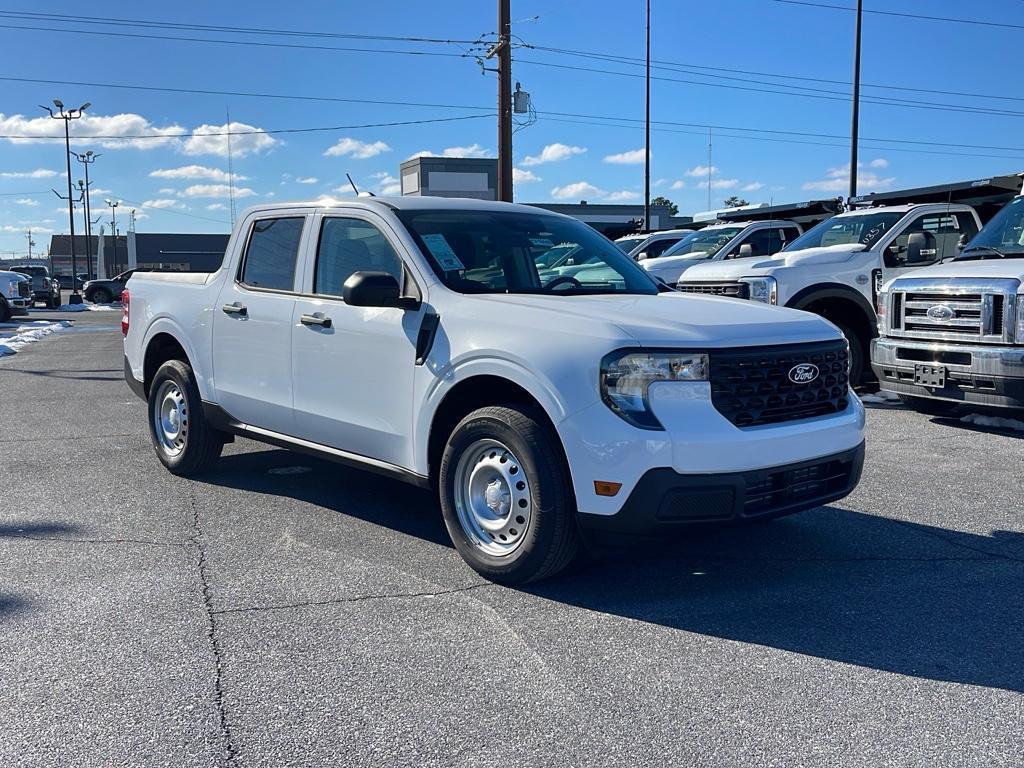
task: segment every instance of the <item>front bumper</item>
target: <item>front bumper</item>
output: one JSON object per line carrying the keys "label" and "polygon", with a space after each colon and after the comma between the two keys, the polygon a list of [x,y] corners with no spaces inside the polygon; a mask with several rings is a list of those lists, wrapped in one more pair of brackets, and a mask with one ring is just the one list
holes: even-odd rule
{"label": "front bumper", "polygon": [[[882,390],[898,394],[984,406],[1024,408],[1024,347],[974,346],[915,341],[879,337],[872,342],[872,365]],[[942,365],[946,369],[945,388],[935,388],[914,384],[915,364]]]}
{"label": "front bumper", "polygon": [[10,308],[12,315],[27,315],[29,310],[32,305],[33,301],[31,297],[20,297],[8,297],[6,300]]}
{"label": "front bumper", "polygon": [[585,535],[608,541],[621,541],[661,534],[689,523],[710,523],[769,518],[797,512],[826,504],[848,495],[859,482],[864,460],[865,445],[861,443],[857,448],[811,460],[745,472],[685,475],[666,468],[653,469],[644,474],[619,512],[610,516],[579,513],[577,519]]}

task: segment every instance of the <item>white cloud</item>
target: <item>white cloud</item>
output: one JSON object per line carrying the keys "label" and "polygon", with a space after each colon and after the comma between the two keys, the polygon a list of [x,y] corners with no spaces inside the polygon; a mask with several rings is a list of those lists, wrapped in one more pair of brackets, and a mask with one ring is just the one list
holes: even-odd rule
{"label": "white cloud", "polygon": [[212,211],[216,211],[227,210],[228,206],[222,203],[217,202],[206,205],[206,210]]}
{"label": "white cloud", "polygon": [[366,142],[351,138],[343,137],[323,153],[327,156],[350,157],[357,159],[369,159],[382,153],[391,151],[391,147],[382,141]]}
{"label": "white cloud", "polygon": [[410,160],[415,159],[421,157],[433,157],[438,155],[430,150],[420,150],[405,158],[405,160]]}
{"label": "white cloud", "polygon": [[[193,130],[193,135],[186,139],[182,146],[182,151],[188,155],[200,155],[207,154],[227,157],[229,140],[232,156],[241,157],[262,152],[276,145],[278,141],[266,133],[258,133],[259,128],[243,123],[234,121],[229,124],[217,125],[202,124]],[[230,129],[231,135],[227,135]]]}
{"label": "white cloud", "polygon": [[645,160],[645,152],[643,148],[627,151],[621,153],[608,155],[603,158],[604,163],[633,165],[634,164],[643,164]]}
{"label": "white cloud", "polygon": [[[194,164],[175,168],[159,169],[150,172],[149,177],[172,179],[198,179],[225,182],[229,181],[229,174],[222,169]],[[232,178],[236,181],[247,179],[247,177],[235,173]]]}
{"label": "white cloud", "polygon": [[16,204],[24,206],[35,207],[39,206],[39,201],[35,199],[29,198],[20,198],[15,201]]}
{"label": "white cloud", "polygon": [[458,146],[445,148],[442,153],[443,157],[483,158],[491,155],[490,151],[478,144],[475,143],[469,146]]}
{"label": "white cloud", "polygon": [[268,191],[270,192],[265,193],[265,198],[272,198],[276,196],[276,192],[272,191]]}
{"label": "white cloud", "polygon": [[[187,131],[180,125],[155,126],[147,119],[138,114],[128,113],[104,116],[86,113],[82,118],[74,121],[72,132],[77,140],[93,139],[93,143],[106,148],[122,148],[151,149],[176,144],[180,141],[174,136]],[[62,121],[54,120],[47,116],[29,118],[19,114],[7,115],[0,114],[0,133],[18,136],[64,138],[64,128]],[[10,138],[9,142],[17,144],[53,143],[49,138]],[[120,138],[129,136],[147,138]],[[95,138],[100,136],[112,138]]]}
{"label": "white cloud", "polygon": [[90,199],[95,196],[107,195],[111,194],[112,190],[99,187],[95,188],[90,188]]}
{"label": "white cloud", "polygon": [[662,187],[667,183],[667,179],[662,178],[655,181],[652,186],[656,188]]}
{"label": "white cloud", "polygon": [[889,163],[888,159],[881,158],[877,158],[869,162],[869,168],[884,169],[888,167]]}
{"label": "white cloud", "polygon": [[300,177],[295,179],[297,183],[306,185],[318,183],[319,179],[315,177]]}
{"label": "white cloud", "polygon": [[682,189],[686,187],[686,182],[683,180],[677,180],[672,183],[670,188],[673,190],[678,190]]}
{"label": "white cloud", "polygon": [[532,172],[528,170],[521,169],[517,167],[513,167],[513,183],[518,183],[518,184],[542,181],[542,179]]}
{"label": "white cloud", "polygon": [[[25,227],[12,225],[3,225],[0,229],[1,232],[25,234]],[[54,233],[54,230],[50,228],[39,226],[31,225],[34,234]]]}
{"label": "white cloud", "polygon": [[[229,186],[225,184],[200,184],[190,186],[180,193],[181,197],[196,198],[227,198],[231,195],[231,190]],[[244,187],[238,187],[233,190],[235,198],[254,196],[256,192],[250,188]]]}
{"label": "white cloud", "polygon": [[22,172],[4,172],[0,173],[0,177],[11,178],[29,178],[36,179],[57,177],[58,172],[47,169],[39,168],[32,171]]}
{"label": "white cloud", "polygon": [[176,189],[166,187],[158,189],[158,193],[164,195],[171,195],[176,194]]}
{"label": "white cloud", "polygon": [[751,182],[741,187],[741,191],[746,192],[750,192],[757,191],[763,188],[764,184],[760,182]]}
{"label": "white cloud", "polygon": [[641,196],[639,192],[625,190],[614,192],[609,194],[606,199],[610,202],[627,202],[639,200]]}
{"label": "white cloud", "polygon": [[577,182],[553,188],[551,192],[552,197],[558,199],[577,198],[581,198],[585,196],[594,197],[599,197],[605,195],[604,191],[584,181]]}
{"label": "white cloud", "polygon": [[699,165],[686,171],[685,170],[685,175],[691,177],[706,177],[710,174],[711,175],[717,174],[720,170],[715,166],[701,166]]}
{"label": "white cloud", "polygon": [[180,201],[173,199],[160,198],[158,199],[147,200],[142,203],[142,207],[154,208],[158,209],[179,208],[185,207]]}
{"label": "white cloud", "polygon": [[[849,188],[850,174],[850,167],[848,163],[842,166],[829,168],[826,173],[826,178],[803,183],[802,189],[806,191],[814,191],[840,193],[844,192]],[[895,177],[881,177],[873,171],[865,171],[862,163],[860,165],[857,176],[858,187],[868,191],[878,191],[893,187]]]}
{"label": "white cloud", "polygon": [[726,190],[735,188],[739,183],[738,179],[733,178],[733,179],[713,179],[710,185],[712,189],[721,190]]}
{"label": "white cloud", "polygon": [[533,156],[528,156],[523,159],[521,165],[526,166],[535,166],[545,163],[562,161],[576,155],[582,154],[587,152],[587,148],[567,145],[560,143],[554,143],[545,146],[539,155]]}

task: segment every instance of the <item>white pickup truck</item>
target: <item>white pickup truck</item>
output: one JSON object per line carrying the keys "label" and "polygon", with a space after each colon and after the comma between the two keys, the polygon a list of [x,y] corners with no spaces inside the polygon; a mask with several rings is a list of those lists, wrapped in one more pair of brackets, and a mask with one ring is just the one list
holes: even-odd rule
{"label": "white pickup truck", "polygon": [[996,214],[955,260],[923,269],[908,277],[900,277],[886,283],[879,294],[879,338],[872,343],[872,364],[882,390],[897,394],[904,402],[922,413],[943,416],[963,404],[1024,410],[1024,212],[1024,197],[1018,197]]}
{"label": "white pickup truck", "polygon": [[[457,199],[398,197],[250,208],[238,221],[220,270],[211,274],[135,273],[122,297],[126,381],[148,404],[148,424],[158,458],[173,473],[188,475],[212,469],[225,441],[235,434],[321,456],[435,489],[455,548],[472,567],[489,578],[513,584],[543,578],[564,568],[587,538],[623,540],[637,534],[663,535],[691,522],[772,517],[820,505],[848,494],[858,481],[863,458],[864,411],[847,384],[847,344],[834,326],[808,313],[713,298],[686,296],[660,285],[611,242],[575,219],[524,206]],[[592,269],[561,275],[539,267],[551,249],[571,245]]]}
{"label": "white pickup truck", "polygon": [[869,345],[876,332],[875,293],[883,280],[956,255],[958,244],[968,241],[982,226],[976,211],[968,205],[930,204],[887,206],[853,210],[822,221],[773,257],[764,259],[739,259],[698,265],[684,273],[677,284],[680,291],[729,296],[796,308],[819,314],[837,325],[850,342],[852,382],[859,383],[869,358]]}
{"label": "white pickup truck", "polygon": [[26,315],[33,302],[33,294],[30,278],[22,274],[5,270],[0,270],[0,323],[7,322],[13,315]]}

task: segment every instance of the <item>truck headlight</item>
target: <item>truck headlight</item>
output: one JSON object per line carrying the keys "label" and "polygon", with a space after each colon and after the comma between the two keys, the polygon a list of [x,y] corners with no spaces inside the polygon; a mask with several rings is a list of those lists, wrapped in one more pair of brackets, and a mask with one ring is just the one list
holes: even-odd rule
{"label": "truck headlight", "polygon": [[1024,343],[1024,294],[1017,296],[1016,309],[1016,320],[1014,341],[1019,344]]}
{"label": "truck headlight", "polygon": [[879,292],[877,296],[876,316],[877,320],[877,327],[879,335],[884,335],[886,328],[887,306],[889,292]]}
{"label": "truck headlight", "polygon": [[664,429],[650,409],[648,399],[648,388],[653,383],[664,381],[704,381],[708,379],[709,363],[707,354],[687,352],[632,350],[619,350],[604,357],[601,366],[600,386],[602,399],[611,410],[630,424],[643,429],[656,430]]}
{"label": "truck headlight", "polygon": [[749,299],[751,300],[773,305],[777,304],[777,281],[772,277],[744,277],[738,281],[749,286]]}

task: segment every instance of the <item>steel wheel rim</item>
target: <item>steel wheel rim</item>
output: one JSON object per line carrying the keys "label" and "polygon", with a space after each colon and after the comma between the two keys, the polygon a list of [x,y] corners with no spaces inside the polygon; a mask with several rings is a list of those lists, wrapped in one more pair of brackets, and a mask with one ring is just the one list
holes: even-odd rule
{"label": "steel wheel rim", "polygon": [[153,418],[154,433],[161,449],[169,456],[177,456],[186,448],[189,422],[188,415],[188,403],[180,387],[173,380],[167,380],[161,384],[154,399]]}
{"label": "steel wheel rim", "polygon": [[532,522],[533,505],[529,480],[521,463],[508,447],[495,439],[481,439],[471,444],[459,457],[454,475],[454,504],[461,528],[473,546],[491,556],[507,557],[517,550],[529,532]]}

